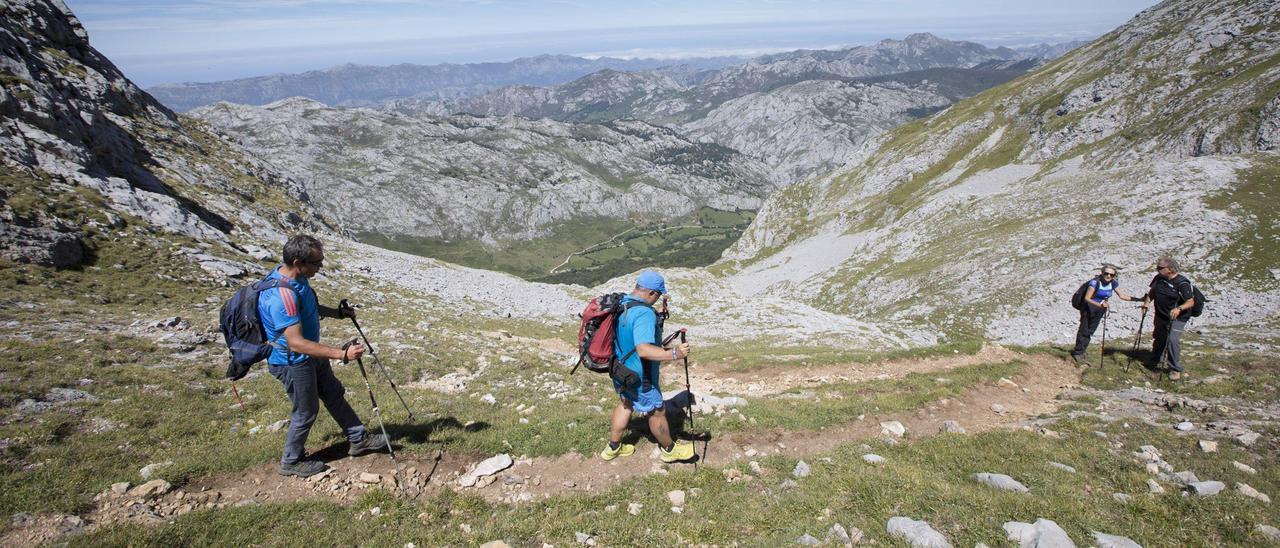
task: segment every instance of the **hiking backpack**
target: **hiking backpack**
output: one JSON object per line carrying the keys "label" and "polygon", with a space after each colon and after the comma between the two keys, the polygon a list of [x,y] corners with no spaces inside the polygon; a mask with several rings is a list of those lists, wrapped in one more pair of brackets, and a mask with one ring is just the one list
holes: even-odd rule
{"label": "hiking backpack", "polygon": [[249,371],[252,365],[267,358],[273,349],[279,346],[267,339],[258,311],[259,296],[262,291],[277,288],[287,288],[292,290],[288,280],[283,278],[269,279],[265,278],[238,289],[223,305],[220,311],[220,322],[219,326],[231,355],[226,374],[227,378],[234,381],[244,377]]}
{"label": "hiking backpack", "polygon": [[1203,313],[1206,300],[1205,296],[1200,290],[1197,285],[1192,282],[1187,278],[1187,283],[1191,285],[1193,296],[1195,303],[1191,309],[1185,314],[1188,317],[1198,317]]}
{"label": "hiking backpack", "polygon": [[622,301],[626,294],[622,293],[610,293],[591,299],[581,314],[581,324],[579,334],[579,358],[578,365],[584,365],[588,370],[599,373],[609,373],[615,364],[623,362],[629,357],[617,360],[614,351],[617,325],[623,312],[635,306],[649,306],[642,301],[633,301],[624,305]]}
{"label": "hiking backpack", "polygon": [[1073,295],[1071,299],[1071,307],[1077,310],[1084,310],[1086,306],[1085,299],[1089,285],[1097,278],[1092,278],[1081,284],[1081,285]]}

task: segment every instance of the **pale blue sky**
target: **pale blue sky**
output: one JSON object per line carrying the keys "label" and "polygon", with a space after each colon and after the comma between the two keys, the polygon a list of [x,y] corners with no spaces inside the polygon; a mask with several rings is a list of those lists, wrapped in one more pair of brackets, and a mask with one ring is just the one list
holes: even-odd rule
{"label": "pale blue sky", "polygon": [[141,85],[183,81],[205,81],[325,68],[348,62],[375,64],[498,61],[543,53],[659,57],[765,53],[800,48],[825,48],[863,44],[916,32],[932,32],[949,39],[968,39],[992,45],[1015,45],[1093,38],[1117,26],[1155,1],[1149,0],[986,0],[964,1],[930,0],[644,0],[620,1],[538,0],[66,0],[90,33],[91,42]]}

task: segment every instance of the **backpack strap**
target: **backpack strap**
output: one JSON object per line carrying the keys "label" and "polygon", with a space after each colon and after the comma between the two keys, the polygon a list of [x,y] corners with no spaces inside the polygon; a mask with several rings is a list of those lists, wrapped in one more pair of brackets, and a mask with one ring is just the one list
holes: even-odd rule
{"label": "backpack strap", "polygon": [[[621,316],[625,315],[629,310],[638,306],[642,306],[653,310],[653,307],[643,301],[632,301],[624,304],[622,310],[619,314],[618,326],[621,321]],[[641,357],[641,389],[646,390],[649,388],[648,374],[649,368],[645,360]],[[620,361],[623,365],[631,356],[636,354],[638,350],[638,345],[634,345],[632,350],[625,355]]]}
{"label": "backpack strap", "polygon": [[[256,289],[258,294],[269,289],[285,288],[295,293],[295,299],[297,296],[288,279],[282,278],[275,278],[273,279],[268,276],[259,282]],[[293,352],[288,346],[287,342],[281,343],[274,339],[267,341],[267,343],[278,350],[286,352],[287,356],[287,361],[292,365]],[[278,338],[283,337],[283,333]]]}

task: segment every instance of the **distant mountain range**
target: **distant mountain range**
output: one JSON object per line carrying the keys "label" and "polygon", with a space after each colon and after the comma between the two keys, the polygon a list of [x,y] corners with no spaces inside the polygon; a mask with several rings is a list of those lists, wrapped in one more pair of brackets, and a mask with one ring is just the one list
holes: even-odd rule
{"label": "distant mountain range", "polygon": [[[970,42],[952,42],[927,34],[914,34],[902,40],[885,40],[873,45],[836,50],[801,50],[749,59],[741,57],[711,57],[676,60],[599,58],[591,59],[566,55],[542,55],[505,62],[425,65],[402,64],[390,66],[342,65],[331,69],[292,74],[281,74],[206,83],[163,84],[146,90],[173,110],[182,111],[221,101],[258,106],[293,96],[307,97],[332,106],[367,106],[395,99],[413,98],[443,100],[476,96],[504,86],[555,86],[601,70],[630,71],[654,71],[685,87],[710,83],[709,91],[724,87],[732,93],[747,86],[752,91],[760,91],[820,74],[858,77],[938,67],[968,67],[989,59],[1053,58],[1080,43],[1051,45],[1043,44],[1026,48],[990,48]],[[724,70],[742,66],[740,71]]]}
{"label": "distant mountain range", "polygon": [[718,69],[745,61],[736,57],[696,58],[674,63],[668,60],[640,59],[630,60],[605,57],[593,59],[564,55],[541,55],[505,62],[425,65],[403,64],[389,66],[343,65],[328,69],[297,74],[280,74],[206,83],[186,83],[157,85],[146,90],[157,99],[178,112],[221,101],[243,104],[260,105],[295,96],[306,97],[333,106],[365,106],[396,98],[451,98],[478,95],[501,86],[516,85],[552,85],[566,82],[603,69],[636,71],[678,65],[667,70],[690,79],[701,71]]}

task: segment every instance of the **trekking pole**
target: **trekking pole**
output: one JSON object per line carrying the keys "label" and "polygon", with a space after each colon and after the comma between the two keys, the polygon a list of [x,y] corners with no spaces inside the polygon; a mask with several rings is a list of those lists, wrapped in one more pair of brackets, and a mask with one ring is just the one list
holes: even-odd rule
{"label": "trekking pole", "polygon": [[1139,329],[1135,338],[1134,344],[1125,367],[1125,371],[1128,372],[1132,364],[1134,357],[1138,351],[1140,344],[1143,329],[1145,322],[1145,318],[1148,310],[1144,308],[1141,312]]}
{"label": "trekking pole", "polygon": [[237,388],[234,379],[231,383],[231,387],[234,395],[237,401],[242,412],[246,412],[245,406],[241,398]]}
{"label": "trekking pole", "polygon": [[[693,401],[693,394],[691,390],[688,356],[686,355],[683,359],[684,368],[686,379],[686,393],[690,396],[686,402],[689,419],[689,430],[694,429],[694,418],[692,409]],[[682,328],[678,333],[682,344],[686,343],[686,337],[687,329]]]}
{"label": "trekking pole", "polygon": [[[389,384],[401,404],[405,409],[411,422],[415,420],[414,414],[402,397],[396,385],[390,376],[386,368],[381,363],[379,357],[363,332],[355,317],[350,318],[353,323],[370,354],[374,358],[374,362],[381,372],[384,378]],[[339,310],[350,308],[347,299],[340,300]]]}
{"label": "trekking pole", "polygon": [[1100,352],[1099,369],[1105,369],[1105,350],[1106,334],[1107,318],[1109,315],[1109,308],[1104,309],[1102,332],[1102,339],[1100,345]]}
{"label": "trekking pole", "polygon": [[[396,489],[399,491],[401,487],[400,466],[392,448],[391,441],[386,429],[385,424],[375,397],[364,366],[363,367],[362,358],[357,357],[356,360],[359,371],[366,386],[367,392],[371,401],[372,408],[379,423],[379,427],[383,434],[387,445],[388,452],[395,468]],[[357,341],[353,339],[342,346],[345,355],[345,350]],[[348,364],[348,360],[344,359],[343,362]]]}

